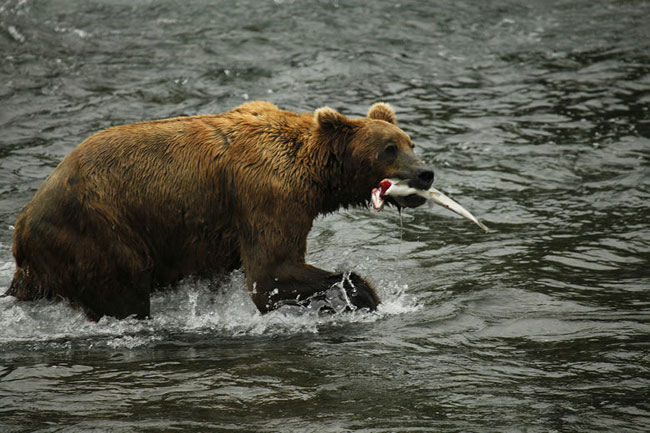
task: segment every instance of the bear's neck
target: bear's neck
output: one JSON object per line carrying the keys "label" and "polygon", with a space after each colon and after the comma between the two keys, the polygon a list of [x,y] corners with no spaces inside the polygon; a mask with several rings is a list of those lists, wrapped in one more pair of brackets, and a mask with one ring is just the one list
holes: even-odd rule
{"label": "bear's neck", "polygon": [[314,215],[330,213],[342,208],[363,205],[366,201],[365,195],[356,184],[355,179],[359,169],[353,166],[351,155],[346,151],[339,152],[336,147],[345,149],[344,145],[339,146],[335,143],[322,143],[314,137],[310,137],[303,147],[303,151],[299,153],[296,167],[299,171],[303,167],[307,170],[309,181],[304,191],[309,201],[309,205]]}

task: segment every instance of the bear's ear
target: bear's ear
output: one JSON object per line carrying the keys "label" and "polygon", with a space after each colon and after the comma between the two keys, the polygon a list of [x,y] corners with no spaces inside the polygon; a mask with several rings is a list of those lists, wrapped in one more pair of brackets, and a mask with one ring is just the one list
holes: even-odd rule
{"label": "bear's ear", "polygon": [[371,106],[368,113],[368,118],[379,120],[383,120],[387,122],[392,124],[397,125],[397,122],[394,110],[391,106],[383,102],[379,102]]}
{"label": "bear's ear", "polygon": [[316,124],[322,131],[326,131],[332,133],[342,134],[345,136],[355,131],[354,123],[349,119],[334,109],[329,107],[322,107],[314,111],[314,120]]}
{"label": "bear's ear", "polygon": [[323,144],[327,143],[336,153],[344,151],[351,138],[356,133],[356,127],[354,122],[335,110],[329,107],[322,107],[314,111],[314,118],[316,126],[317,137]]}
{"label": "bear's ear", "polygon": [[346,129],[351,126],[349,120],[345,116],[333,109],[329,107],[325,106],[317,109],[314,113],[314,119],[317,125],[324,130]]}

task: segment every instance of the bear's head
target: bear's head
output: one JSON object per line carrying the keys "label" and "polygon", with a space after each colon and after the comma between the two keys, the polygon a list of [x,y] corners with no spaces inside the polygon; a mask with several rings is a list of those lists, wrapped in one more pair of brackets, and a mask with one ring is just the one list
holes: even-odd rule
{"label": "bear's head", "polygon": [[[339,170],[333,170],[341,179],[331,180],[330,185],[335,186],[337,195],[341,205],[360,205],[368,202],[372,189],[376,187],[381,180],[387,178],[405,180],[409,186],[419,189],[428,189],[432,184],[434,177],[433,170],[426,166],[414,153],[414,144],[408,135],[398,127],[394,110],[386,103],[376,103],[370,107],[367,118],[349,118],[327,106],[316,110],[314,116],[316,124],[316,135],[320,144],[330,152],[327,163],[331,168],[338,166]],[[388,197],[387,201],[405,207],[415,207],[423,204],[425,199],[417,195],[402,197]]]}

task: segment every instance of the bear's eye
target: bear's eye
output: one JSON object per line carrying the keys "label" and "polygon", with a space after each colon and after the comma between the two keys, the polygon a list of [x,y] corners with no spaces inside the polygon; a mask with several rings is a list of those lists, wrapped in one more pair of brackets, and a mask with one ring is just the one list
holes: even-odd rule
{"label": "bear's eye", "polygon": [[398,149],[396,144],[394,143],[388,143],[384,148],[384,155],[389,158],[395,157],[397,154]]}

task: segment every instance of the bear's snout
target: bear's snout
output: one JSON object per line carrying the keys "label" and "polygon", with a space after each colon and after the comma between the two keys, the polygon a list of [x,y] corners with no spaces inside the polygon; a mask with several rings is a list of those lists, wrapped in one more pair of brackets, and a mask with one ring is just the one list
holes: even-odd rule
{"label": "bear's snout", "polygon": [[428,190],[432,185],[434,178],[434,174],[433,170],[427,167],[422,167],[416,169],[413,176],[408,180],[408,185],[414,188],[424,190]]}

